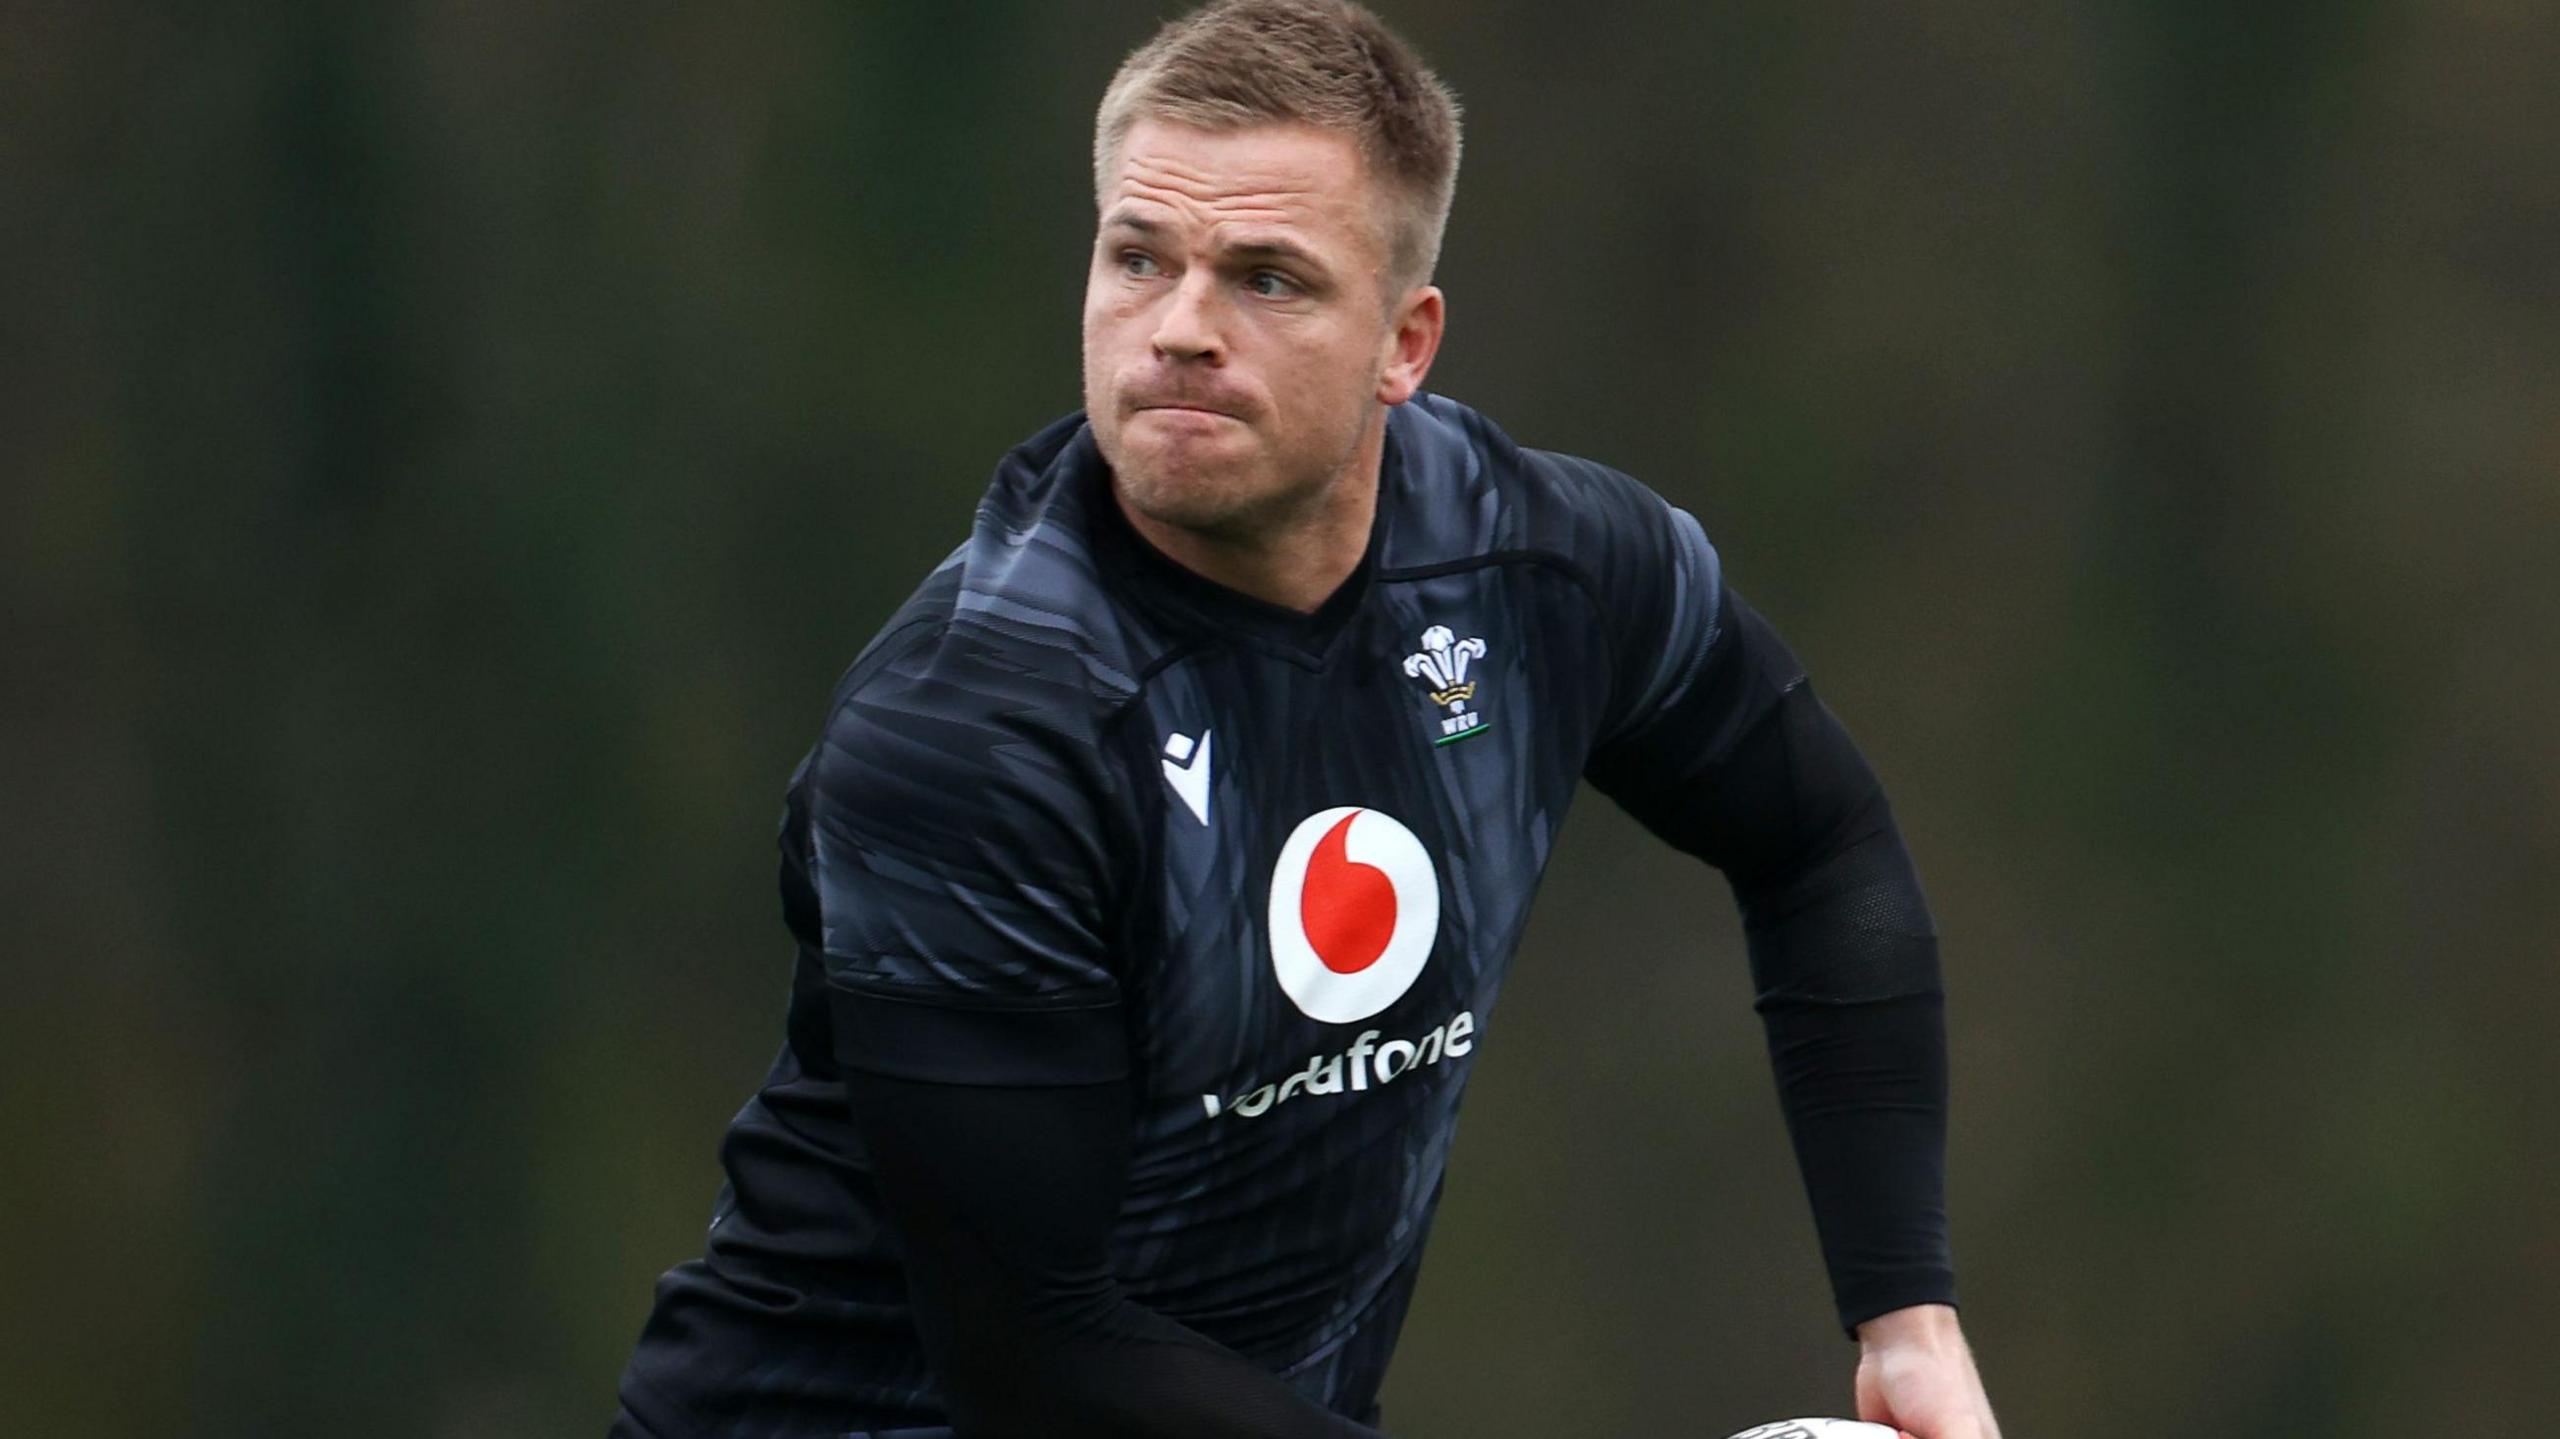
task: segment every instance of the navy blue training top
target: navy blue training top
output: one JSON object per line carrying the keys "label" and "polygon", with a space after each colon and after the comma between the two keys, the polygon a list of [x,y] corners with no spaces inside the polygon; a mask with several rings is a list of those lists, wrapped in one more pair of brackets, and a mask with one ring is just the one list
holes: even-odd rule
{"label": "navy blue training top", "polygon": [[[1312,615],[1268,605],[1183,570],[1129,528],[1084,417],[1062,419],[1005,456],[965,543],[930,575],[846,673],[822,737],[793,776],[781,836],[783,905],[798,948],[787,1044],[730,1129],[707,1254],[668,1273],[622,1389],[626,1414],[651,1433],[798,1436],[950,1426],[956,1376],[1038,1402],[1035,1369],[967,1365],[993,1334],[1111,1335],[1126,1314],[1264,1376],[1310,1413],[1375,1424],[1377,1393],[1416,1279],[1464,1088],[1556,832],[1585,777],[1668,841],[1723,868],[1741,904],[1776,1071],[1843,1323],[1954,1295],[1942,1197],[1945,1079],[1935,935],[1881,789],[1782,643],[1730,590],[1698,521],[1626,476],[1585,460],[1522,448],[1463,405],[1425,394],[1390,410],[1374,533],[1357,571]],[[974,1264],[947,1263],[955,1212],[994,1233],[1010,1222],[948,1194],[1012,1188],[989,1203],[1041,1207],[1043,1179],[1003,1169],[1036,1142],[883,1185],[883,1155],[930,1154],[944,1128],[986,1133],[973,1118],[893,1136],[970,1093],[982,1110],[1099,1093],[1113,1152],[1093,1227],[1092,1303],[1046,1305],[1006,1267],[1031,1241],[981,1235]],[[968,1284],[1020,1296],[1021,1331],[985,1328]],[[1144,1366],[1111,1385],[1144,1391]]]}

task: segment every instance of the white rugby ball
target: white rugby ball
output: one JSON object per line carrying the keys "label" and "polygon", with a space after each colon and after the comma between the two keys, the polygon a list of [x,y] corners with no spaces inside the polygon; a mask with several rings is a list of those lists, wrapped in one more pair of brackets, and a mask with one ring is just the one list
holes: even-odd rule
{"label": "white rugby ball", "polygon": [[1885,1425],[1834,1418],[1798,1418],[1762,1424],[1733,1435],[1729,1439],[1902,1439],[1901,1431]]}

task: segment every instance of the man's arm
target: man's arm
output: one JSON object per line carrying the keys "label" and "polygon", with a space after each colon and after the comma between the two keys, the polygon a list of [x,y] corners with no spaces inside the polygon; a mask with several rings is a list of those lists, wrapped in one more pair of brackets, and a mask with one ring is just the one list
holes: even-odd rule
{"label": "man's arm", "polygon": [[1720,562],[1693,518],[1619,477],[1595,487],[1598,512],[1632,504],[1637,518],[1607,526],[1616,546],[1600,572],[1614,631],[1612,696],[1587,775],[1655,833],[1725,872],[1743,915],[1756,993],[1787,1124],[1809,1197],[1841,1322],[1864,1346],[1858,1390],[1862,1407],[1927,1439],[1997,1439],[1971,1360],[1954,1328],[1954,1281],[1943,1200],[1947,1075],[1936,937],[1908,854],[1875,776],[1776,633],[1723,583]]}
{"label": "man's arm", "polygon": [[1998,1439],[1997,1425],[1957,1318],[1943,1198],[1947,1068],[1935,934],[1911,860],[1876,776],[1764,620],[1727,592],[1724,623],[1733,670],[1712,676],[1741,689],[1777,690],[1765,706],[1742,694],[1734,702],[1759,712],[1690,803],[1718,815],[1691,833],[1692,843],[1726,870],[1744,916],[1761,1014],[1786,1118],[1829,1263],[1839,1316],[1862,1346],[1854,1388],[1859,1416],[1931,1439]]}
{"label": "man's arm", "polygon": [[[1119,1077],[1086,1084],[987,1085],[898,1077],[861,1068],[868,1045],[839,1043],[854,1063],[843,1071],[848,1098],[902,1244],[911,1304],[953,1427],[965,1439],[1017,1436],[1164,1436],[1173,1439],[1358,1439],[1376,1434],[1305,1399],[1266,1370],[1132,1301],[1110,1269],[1107,1244],[1126,1178],[1131,1129],[1129,1085]],[[1122,1043],[1116,1008],[1038,1015],[1014,1042],[1091,1051]],[[840,1033],[873,1034],[899,1017],[878,1013],[881,1002],[837,991]],[[986,1042],[1008,1044],[1000,1030],[1020,1017],[990,1016]],[[1061,1021],[1089,1032],[1061,1034]]]}
{"label": "man's arm", "polygon": [[1720,594],[1711,644],[1696,676],[1658,712],[1593,760],[1591,778],[1658,835],[1725,872],[1743,917],[1755,989],[1784,1113],[1804,1178],[1844,1330],[1908,1305],[1954,1303],[1943,1196],[1946,1071],[1936,939],[1912,866],[1877,779],[1768,624],[1727,589]]}

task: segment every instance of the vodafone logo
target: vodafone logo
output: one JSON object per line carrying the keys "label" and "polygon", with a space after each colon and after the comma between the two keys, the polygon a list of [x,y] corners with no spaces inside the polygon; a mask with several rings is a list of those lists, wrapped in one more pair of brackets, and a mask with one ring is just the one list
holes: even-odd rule
{"label": "vodafone logo", "polygon": [[1421,972],[1436,939],[1440,900],[1435,868],[1421,841],[1403,824],[1381,812],[1356,806],[1323,810],[1298,824],[1282,847],[1270,886],[1269,934],[1275,973],[1284,992],[1309,1018],[1344,1024],[1374,1015],[1402,996]]}

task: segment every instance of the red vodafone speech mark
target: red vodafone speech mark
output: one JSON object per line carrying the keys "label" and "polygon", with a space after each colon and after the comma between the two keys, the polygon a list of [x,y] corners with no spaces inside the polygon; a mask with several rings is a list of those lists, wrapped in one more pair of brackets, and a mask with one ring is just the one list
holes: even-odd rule
{"label": "red vodafone speech mark", "polygon": [[1300,918],[1310,946],[1324,966],[1336,974],[1353,974],[1368,968],[1383,954],[1394,933],[1398,909],[1394,885],[1381,869],[1348,859],[1347,832],[1362,813],[1356,811],[1337,822],[1321,839],[1308,862],[1300,900]]}

